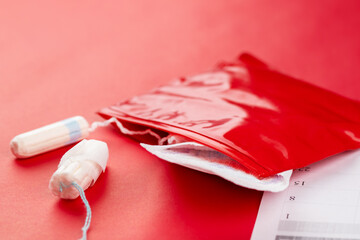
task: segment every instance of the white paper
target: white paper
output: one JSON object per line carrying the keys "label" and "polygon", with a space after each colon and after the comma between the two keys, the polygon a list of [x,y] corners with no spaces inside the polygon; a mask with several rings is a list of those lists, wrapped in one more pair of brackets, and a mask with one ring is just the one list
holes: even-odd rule
{"label": "white paper", "polygon": [[321,161],[300,169],[295,170],[291,178],[289,188],[282,192],[278,193],[265,192],[262,199],[251,240],[265,240],[269,239],[284,240],[323,240],[360,239],[360,150],[340,154]]}

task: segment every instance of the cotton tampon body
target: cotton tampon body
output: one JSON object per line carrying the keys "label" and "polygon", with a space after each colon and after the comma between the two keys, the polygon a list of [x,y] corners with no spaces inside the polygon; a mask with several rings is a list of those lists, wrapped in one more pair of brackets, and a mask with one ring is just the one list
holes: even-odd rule
{"label": "cotton tampon body", "polygon": [[75,182],[84,190],[93,185],[96,181],[101,173],[101,172],[105,171],[109,155],[107,144],[104,142],[96,140],[88,140],[84,139],[64,154],[59,163],[58,168],[54,173],[51,178],[49,185],[51,192],[55,195],[65,199],[74,199],[78,197],[80,193],[71,185]]}

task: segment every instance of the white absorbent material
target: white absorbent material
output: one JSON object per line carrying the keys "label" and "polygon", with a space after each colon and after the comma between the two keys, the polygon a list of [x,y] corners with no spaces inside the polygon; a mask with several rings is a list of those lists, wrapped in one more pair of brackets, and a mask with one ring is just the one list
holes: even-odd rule
{"label": "white absorbent material", "polygon": [[[293,171],[291,170],[286,171],[261,180],[258,179],[252,175],[248,174],[241,170],[241,164],[229,157],[213,149],[198,143],[192,142],[184,142],[168,145],[155,145],[141,144],[146,150],[160,158],[169,162],[177,164],[203,172],[219,176],[233,183],[244,187],[261,191],[266,191],[277,192],[285,190],[289,184],[289,180]],[[170,141],[173,138],[169,138]]]}
{"label": "white absorbent material", "polygon": [[51,178],[49,185],[51,192],[55,195],[65,199],[76,199],[79,195],[79,191],[75,188],[73,183],[77,183],[84,191],[95,183],[101,173],[105,170],[109,155],[107,144],[104,142],[96,140],[88,140],[84,139],[64,154],[60,161],[58,168],[54,173]]}

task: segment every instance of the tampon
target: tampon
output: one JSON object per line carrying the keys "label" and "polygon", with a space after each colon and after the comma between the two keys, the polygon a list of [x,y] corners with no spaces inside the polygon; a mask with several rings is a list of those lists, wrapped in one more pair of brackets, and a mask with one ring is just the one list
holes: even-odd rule
{"label": "tampon", "polygon": [[24,133],[18,135],[11,140],[10,146],[13,153],[17,158],[26,158],[30,157],[52,150],[56,149],[81,140],[85,138],[89,135],[89,125],[85,118],[78,116],[74,117],[50,124],[34,130]]}
{"label": "tampon", "polygon": [[79,191],[74,187],[74,183],[80,186],[84,190],[93,185],[96,181],[101,173],[105,170],[109,154],[107,144],[104,142],[96,140],[88,140],[84,139],[64,154],[60,161],[58,168],[54,173],[51,178],[49,185],[51,192],[55,195],[65,199],[76,199],[79,195]]}

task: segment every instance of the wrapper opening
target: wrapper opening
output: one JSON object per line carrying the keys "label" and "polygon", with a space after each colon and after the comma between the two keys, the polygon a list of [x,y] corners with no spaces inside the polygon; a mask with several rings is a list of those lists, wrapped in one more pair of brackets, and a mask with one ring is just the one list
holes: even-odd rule
{"label": "wrapper opening", "polygon": [[141,146],[151,153],[163,160],[202,172],[218,176],[235,184],[247,188],[263,191],[279,192],[287,188],[289,184],[289,180],[293,170],[286,171],[263,179],[258,179],[252,175],[245,172],[244,167],[237,161],[211,148],[195,142],[186,137],[149,128],[135,124],[121,122],[115,118],[109,119],[119,130],[123,134],[139,141]]}

